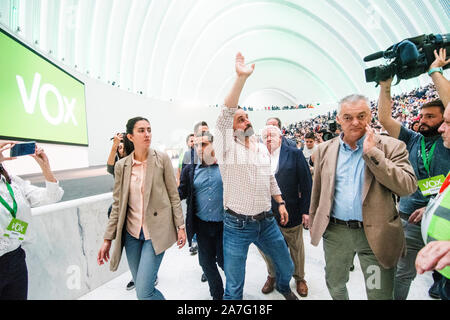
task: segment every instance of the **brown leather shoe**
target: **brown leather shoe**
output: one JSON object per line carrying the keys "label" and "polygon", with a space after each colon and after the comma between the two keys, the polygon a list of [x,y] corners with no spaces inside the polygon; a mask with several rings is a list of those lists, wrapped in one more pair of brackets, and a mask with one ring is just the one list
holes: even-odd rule
{"label": "brown leather shoe", "polygon": [[274,289],[275,282],[275,278],[268,276],[266,281],[261,291],[265,294],[271,293]]}
{"label": "brown leather shoe", "polygon": [[306,297],[308,294],[308,287],[305,280],[298,280],[300,281],[296,281],[296,289],[298,293],[301,297]]}

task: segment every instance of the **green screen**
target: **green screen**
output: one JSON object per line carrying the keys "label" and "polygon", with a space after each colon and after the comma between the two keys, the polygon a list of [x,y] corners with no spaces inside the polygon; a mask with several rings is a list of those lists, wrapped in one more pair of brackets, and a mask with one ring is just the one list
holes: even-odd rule
{"label": "green screen", "polygon": [[85,102],[85,92],[83,83],[59,68],[26,46],[10,36],[0,29],[0,137],[9,139],[28,140],[79,145],[88,145],[88,141]]}

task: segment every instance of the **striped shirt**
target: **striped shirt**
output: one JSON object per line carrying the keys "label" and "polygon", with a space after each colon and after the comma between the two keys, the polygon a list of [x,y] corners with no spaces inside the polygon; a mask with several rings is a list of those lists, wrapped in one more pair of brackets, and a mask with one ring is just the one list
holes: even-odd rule
{"label": "striped shirt", "polygon": [[[218,161],[222,177],[224,191],[223,200],[225,209],[230,209],[239,214],[252,216],[271,209],[271,196],[276,195],[282,195],[271,169],[270,155],[265,145],[254,140],[248,150],[242,142],[235,137],[233,127],[233,117],[238,108],[229,108],[224,105],[216,123],[214,139],[214,148],[216,157]],[[249,139],[256,138],[254,136]]]}

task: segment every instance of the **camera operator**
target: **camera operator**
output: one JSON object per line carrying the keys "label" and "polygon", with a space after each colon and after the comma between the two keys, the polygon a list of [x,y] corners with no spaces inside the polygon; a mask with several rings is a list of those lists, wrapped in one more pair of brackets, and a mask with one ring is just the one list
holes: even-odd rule
{"label": "camera operator", "polygon": [[14,146],[14,143],[4,142],[0,144],[0,300],[26,300],[28,292],[28,271],[25,258],[26,256],[25,252],[22,248],[22,244],[29,243],[33,238],[31,233],[33,227],[28,225],[32,222],[31,208],[54,203],[60,201],[64,193],[63,189],[59,185],[51,170],[49,161],[43,149],[37,147],[35,152],[32,156],[36,161],[40,167],[47,183],[44,189],[34,186],[18,177],[13,175],[9,175],[2,165],[2,162],[16,159],[9,157],[7,158],[3,156],[2,152]]}
{"label": "camera operator", "polygon": [[123,139],[124,135],[123,133],[118,133],[112,138],[113,142],[107,162],[107,171],[114,176],[114,167],[116,162],[127,155],[125,151],[124,143]]}
{"label": "camera operator", "polygon": [[443,121],[444,108],[449,103],[449,83],[441,74],[443,66],[450,62],[445,60],[446,52],[442,48],[438,54],[434,51],[436,59],[431,65],[429,73],[433,80],[440,96],[444,103],[440,100],[432,101],[422,106],[420,113],[419,132],[417,133],[404,127],[392,118],[391,101],[391,88],[392,78],[380,83],[381,88],[380,93],[378,114],[380,123],[388,132],[390,136],[404,141],[409,152],[409,160],[413,167],[420,187],[411,195],[400,198],[399,211],[406,237],[407,255],[398,261],[394,291],[394,299],[405,300],[408,295],[410,286],[416,275],[415,265],[414,263],[418,252],[424,245],[421,234],[420,222],[425,208],[431,197],[436,194],[439,188],[426,188],[430,183],[438,185],[442,183],[450,169],[450,150],[445,147],[441,136],[438,131]]}

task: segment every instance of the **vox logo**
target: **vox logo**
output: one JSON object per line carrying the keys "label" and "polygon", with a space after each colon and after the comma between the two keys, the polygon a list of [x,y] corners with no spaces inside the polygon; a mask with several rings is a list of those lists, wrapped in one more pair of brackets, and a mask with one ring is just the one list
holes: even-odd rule
{"label": "vox logo", "polygon": [[[76,99],[71,99],[69,102],[69,98],[62,96],[58,89],[53,85],[49,83],[43,83],[41,86],[41,81],[42,77],[39,73],[35,73],[31,90],[29,94],[28,93],[23,79],[20,75],[16,75],[16,78],[19,90],[23,103],[25,111],[29,114],[34,114],[38,97],[39,101],[40,110],[44,118],[51,124],[56,126],[62,123],[68,123],[70,120],[75,126],[79,126],[73,112],[76,104]],[[47,105],[47,99],[48,95],[52,95],[56,98],[58,110],[58,112],[56,116],[50,114]]]}
{"label": "vox logo", "polygon": [[424,187],[428,189],[428,188],[432,188],[439,187],[443,184],[443,181],[437,180],[429,180],[423,183]]}

